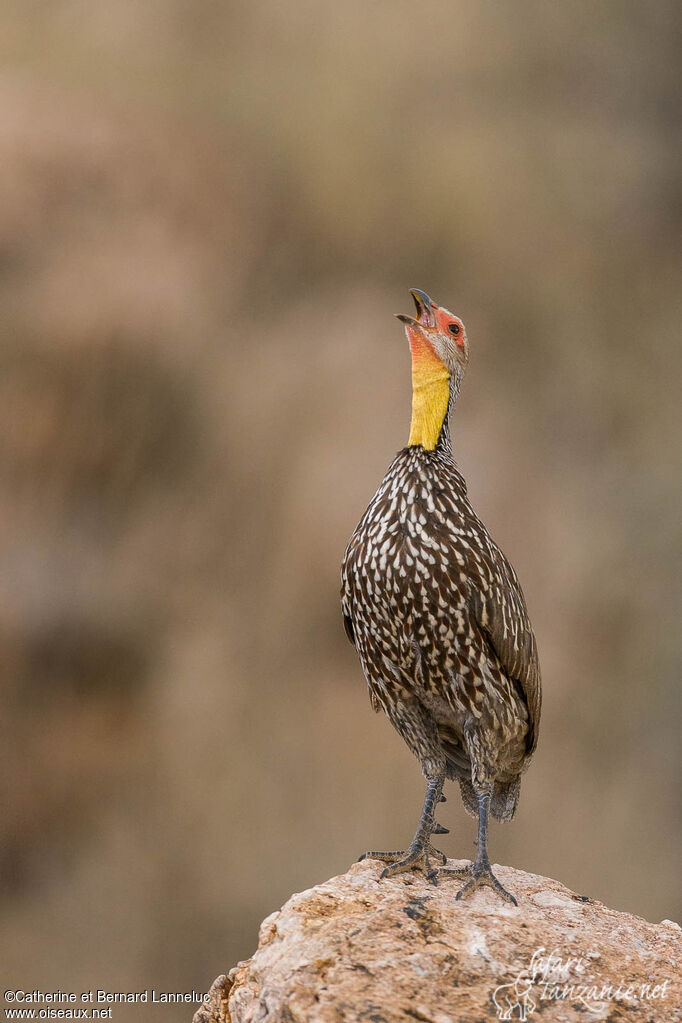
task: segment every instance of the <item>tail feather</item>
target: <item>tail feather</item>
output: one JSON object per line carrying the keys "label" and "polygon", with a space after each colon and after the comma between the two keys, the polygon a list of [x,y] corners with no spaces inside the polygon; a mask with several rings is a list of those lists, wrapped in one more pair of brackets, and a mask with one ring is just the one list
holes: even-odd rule
{"label": "tail feather", "polygon": [[[517,777],[508,783],[494,783],[490,807],[491,816],[499,821],[505,822],[513,819],[517,808],[520,792],[521,778]],[[462,799],[465,810],[472,816],[476,818],[478,814],[478,806],[477,797],[469,778],[459,777],[459,781]]]}

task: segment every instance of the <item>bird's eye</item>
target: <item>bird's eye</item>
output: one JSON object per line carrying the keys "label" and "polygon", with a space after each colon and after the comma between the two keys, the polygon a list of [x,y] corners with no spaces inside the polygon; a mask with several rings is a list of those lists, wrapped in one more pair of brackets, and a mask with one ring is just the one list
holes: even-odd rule
{"label": "bird's eye", "polygon": [[458,335],[460,331],[460,326],[456,323],[451,323],[448,328],[450,333],[454,335]]}

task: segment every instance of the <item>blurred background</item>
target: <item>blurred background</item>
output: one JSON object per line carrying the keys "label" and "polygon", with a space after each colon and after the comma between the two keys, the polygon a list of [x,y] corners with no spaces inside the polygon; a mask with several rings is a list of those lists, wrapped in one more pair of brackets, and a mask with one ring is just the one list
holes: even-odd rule
{"label": "blurred background", "polygon": [[[410,357],[395,311],[412,312],[408,286],[422,287],[467,323],[472,359],[454,423],[454,447],[475,507],[519,571],[537,634],[546,689],[540,742],[515,822],[492,830],[492,859],[557,878],[576,890],[654,921],[680,914],[681,410],[680,406],[680,12],[668,2],[579,4],[457,2],[231,3],[149,0],[8,1],[3,5],[0,89],[0,510],[3,540],[0,585],[2,811],[0,833],[2,983],[17,987],[200,990],[255,948],[258,923],[292,894],[345,870],[363,849],[402,846],[412,837],[424,790],[419,768],[386,719],[372,714],[359,664],[340,623],[339,568],[346,542],[391,459],[407,438],[410,409]],[[471,856],[475,829],[451,786],[444,846],[450,855]],[[113,1018],[189,1021],[193,1006],[149,1007]]]}

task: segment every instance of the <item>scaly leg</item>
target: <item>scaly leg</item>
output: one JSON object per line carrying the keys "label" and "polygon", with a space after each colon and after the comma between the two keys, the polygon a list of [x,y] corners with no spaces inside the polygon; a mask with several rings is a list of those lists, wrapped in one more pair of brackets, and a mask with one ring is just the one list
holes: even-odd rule
{"label": "scaly leg", "polygon": [[445,834],[449,831],[435,822],[435,809],[438,802],[443,801],[442,790],[445,778],[443,774],[428,782],[425,799],[417,830],[408,850],[389,852],[368,851],[362,854],[359,859],[371,858],[385,861],[390,864],[382,871],[381,878],[388,877],[413,868],[419,868],[429,871],[431,857],[440,858],[443,864],[447,862],[446,855],[432,847],[430,840],[432,834]]}
{"label": "scaly leg", "polygon": [[461,891],[457,893],[456,899],[460,900],[467,897],[480,886],[487,885],[491,887],[505,900],[517,905],[516,899],[501,884],[492,871],[488,856],[488,835],[489,813],[491,794],[487,792],[477,793],[478,809],[478,835],[477,852],[475,860],[470,866],[463,868],[450,868],[431,870],[428,877],[436,883],[439,877],[447,875],[469,875],[470,879]]}

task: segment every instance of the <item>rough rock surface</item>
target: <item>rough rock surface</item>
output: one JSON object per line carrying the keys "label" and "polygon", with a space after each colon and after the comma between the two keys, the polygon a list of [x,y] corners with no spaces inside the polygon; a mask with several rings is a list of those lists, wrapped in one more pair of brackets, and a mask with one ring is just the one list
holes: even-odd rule
{"label": "rough rock surface", "polygon": [[295,896],[261,924],[258,952],[215,981],[206,1003],[194,1016],[194,1023],[293,1023],[300,1020],[339,1023],[343,1021],[453,1023],[535,1018],[560,1023],[603,1021],[630,1023],[675,1023],[682,1020],[682,930],[670,920],[657,924],[613,910],[550,879],[505,867],[494,868],[503,885],[517,895],[518,908],[503,902],[489,889],[481,889],[463,903],[454,898],[462,884],[456,879],[442,880],[436,888],[415,872],[380,881],[381,863],[363,860],[346,873]]}

